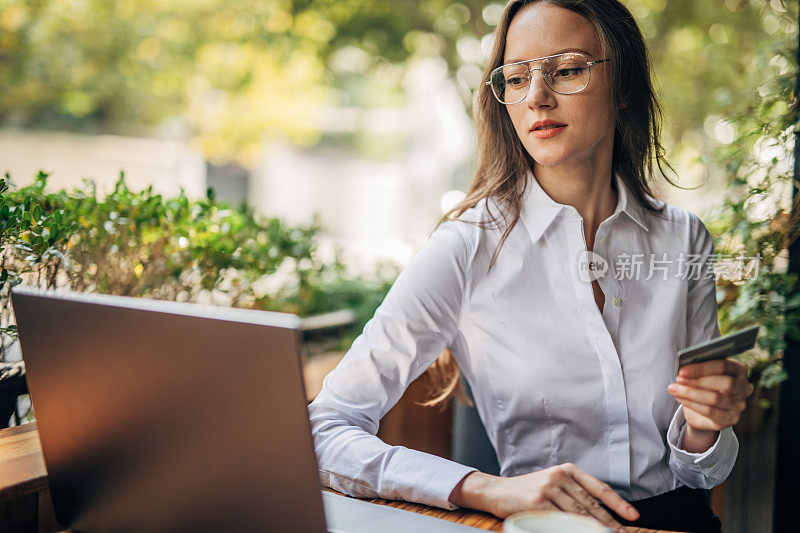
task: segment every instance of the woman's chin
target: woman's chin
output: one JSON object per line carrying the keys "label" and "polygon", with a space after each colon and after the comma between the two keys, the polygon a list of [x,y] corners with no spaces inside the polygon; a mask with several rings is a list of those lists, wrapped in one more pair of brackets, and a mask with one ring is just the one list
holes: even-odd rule
{"label": "woman's chin", "polygon": [[544,151],[538,151],[536,152],[530,152],[537,165],[549,167],[557,166],[567,160],[568,158],[564,153],[555,153]]}

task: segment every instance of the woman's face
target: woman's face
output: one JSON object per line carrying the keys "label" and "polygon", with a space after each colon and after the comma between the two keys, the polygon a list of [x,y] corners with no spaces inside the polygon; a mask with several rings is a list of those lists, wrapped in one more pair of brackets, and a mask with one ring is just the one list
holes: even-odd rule
{"label": "woman's face", "polygon": [[[594,161],[604,154],[611,155],[615,128],[609,62],[592,65],[589,85],[579,93],[564,95],[552,91],[546,84],[538,70],[534,70],[527,98],[519,103],[505,106],[522,144],[538,165],[553,166],[568,162],[577,163]],[[600,59],[600,41],[591,23],[582,16],[570,10],[540,2],[529,5],[519,11],[512,20],[508,30],[503,64],[547,56],[566,51],[583,51],[590,61]],[[556,136],[541,138],[542,133],[533,133],[534,122],[550,119],[565,125]],[[542,62],[538,61],[528,65],[538,67]]]}

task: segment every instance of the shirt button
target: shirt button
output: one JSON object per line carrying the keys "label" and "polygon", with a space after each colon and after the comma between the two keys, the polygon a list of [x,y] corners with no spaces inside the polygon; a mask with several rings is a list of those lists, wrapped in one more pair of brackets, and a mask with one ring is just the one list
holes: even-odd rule
{"label": "shirt button", "polygon": [[620,306],[621,300],[619,297],[614,297],[613,302],[614,305],[616,306]]}

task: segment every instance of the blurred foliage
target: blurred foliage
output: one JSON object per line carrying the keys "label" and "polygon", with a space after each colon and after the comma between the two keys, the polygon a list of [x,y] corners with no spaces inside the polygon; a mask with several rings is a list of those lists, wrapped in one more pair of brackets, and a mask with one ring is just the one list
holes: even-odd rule
{"label": "blurred foliage", "polygon": [[[747,77],[755,86],[750,96],[731,104],[727,121],[731,129],[730,143],[719,145],[712,155],[712,162],[725,173],[728,189],[721,205],[705,220],[715,238],[715,248],[720,257],[759,258],[758,271],[743,279],[718,279],[717,295],[720,308],[720,322],[723,333],[756,323],[762,323],[757,348],[740,358],[751,366],[751,380],[757,387],[754,401],[763,407],[770,407],[770,402],[762,396],[763,389],[772,387],[788,378],[781,364],[788,338],[800,343],[800,286],[797,273],[788,273],[788,248],[800,235],[800,195],[797,190],[798,180],[794,178],[799,106],[796,93],[798,81],[797,42],[788,41],[781,47],[772,49],[755,47],[753,54],[769,60],[764,62],[769,73],[760,78]],[[797,5],[792,11],[782,13],[781,21],[788,20],[797,28]],[[780,6],[774,3],[768,9],[778,10]]]}
{"label": "blurred foliage", "polygon": [[261,219],[246,205],[236,207],[216,200],[211,189],[206,200],[192,201],[182,194],[167,199],[148,190],[136,192],[129,190],[121,174],[113,193],[99,199],[94,183],[87,181],[82,189],[46,193],[47,174],[40,173],[34,183],[14,191],[3,184],[0,200],[3,264],[21,265],[8,275],[9,283],[2,285],[3,327],[10,333],[15,333],[8,307],[8,286],[19,284],[64,288],[79,291],[195,302],[297,313],[302,316],[347,308],[357,311],[357,321],[345,334],[349,337],[360,331],[385,295],[396,272],[389,273],[387,278],[349,278],[341,261],[323,262],[316,253],[317,221],[308,226],[289,226],[275,218]]}
{"label": "blurred foliage", "polygon": [[265,136],[287,136],[296,143],[309,144],[319,140],[318,122],[321,106],[351,99],[337,90],[355,76],[351,94],[358,105],[384,105],[392,89],[368,90],[372,83],[397,86],[399,66],[414,56],[441,53],[456,62],[454,39],[464,32],[489,31],[487,26],[472,17],[483,2],[470,0],[471,7],[439,0],[380,2],[361,0],[161,0],[0,0],[0,124],[15,127],[35,127],[134,134],[197,135],[210,158],[253,160]]}
{"label": "blurred foliage", "polygon": [[341,263],[330,265],[321,264],[302,273],[296,285],[291,285],[271,294],[267,294],[255,300],[255,308],[293,313],[307,315],[347,309],[353,311],[355,315],[354,323],[323,344],[327,350],[347,351],[357,336],[362,333],[365,325],[370,320],[388,292],[399,272],[399,266],[388,264],[382,265],[374,276],[366,277],[361,276],[355,277],[347,276]]}
{"label": "blurred foliage", "polygon": [[[502,6],[501,2],[433,0],[381,2],[357,0],[0,0],[0,126],[198,138],[208,158],[253,162],[265,138],[284,137],[308,145],[324,141],[324,106],[337,105],[369,108],[403,104],[404,75],[419,58],[439,57],[457,84],[468,109]],[[722,332],[761,321],[760,352],[748,355],[755,383],[768,388],[786,377],[780,365],[786,335],[798,337],[798,279],[786,273],[786,249],[797,236],[798,212],[785,201],[792,196],[792,144],[796,134],[797,0],[628,0],[628,4],[648,41],[667,122],[665,145],[683,184],[700,184],[705,178],[726,184],[726,197],[718,210],[703,218],[713,233],[718,253],[761,257],[759,276],[744,282],[720,279],[718,294]],[[291,251],[313,237],[313,231],[293,239],[289,228],[255,224],[252,213],[231,208],[131,193],[122,188],[111,198],[121,206],[106,205],[87,192],[60,197],[87,211],[68,254],[80,258],[71,272],[77,288],[191,298],[200,290],[227,290],[240,295],[237,304],[304,310],[359,306],[349,281],[314,261],[312,250]],[[279,267],[281,258],[293,261],[294,287],[268,294],[247,293],[257,273]],[[269,235],[267,244],[257,240],[262,231]],[[274,247],[278,257],[260,257]],[[377,281],[374,295],[386,288]],[[220,234],[227,221],[230,234]]]}
{"label": "blurred foliage", "polygon": [[[6,350],[17,338],[17,328],[11,319],[10,292],[12,288],[22,283],[25,279],[39,287],[51,288],[55,286],[57,274],[62,261],[67,241],[76,228],[75,223],[61,209],[55,210],[43,208],[40,196],[29,192],[9,197],[9,175],[0,180],[0,361],[2,361]],[[43,174],[39,174],[39,179],[43,179]]]}
{"label": "blurred foliage", "polygon": [[[0,0],[0,125],[143,135],[191,136],[199,139],[207,156],[218,161],[234,157],[252,163],[266,137],[287,137],[300,145],[320,142],[324,105],[350,105],[363,108],[402,104],[403,73],[417,58],[442,57],[469,106],[502,4],[475,0],[396,0],[392,2],[353,0]],[[780,52],[796,32],[796,0],[739,0],[700,3],[692,0],[633,0],[626,2],[638,20],[652,50],[661,93],[670,118],[669,131],[673,156],[686,160],[707,155],[714,140],[702,131],[707,118],[720,120],[755,90],[768,91],[774,71],[790,68]]]}
{"label": "blurred foliage", "polygon": [[672,142],[671,157],[698,158],[705,164],[710,162],[714,147],[729,141],[728,128],[718,125],[721,120],[730,121],[743,102],[750,102],[756,92],[762,97],[776,93],[775,78],[777,73],[785,74],[792,70],[797,32],[797,0],[727,0],[711,2],[650,0],[628,3],[643,29],[653,56],[659,91],[666,106],[667,132]]}

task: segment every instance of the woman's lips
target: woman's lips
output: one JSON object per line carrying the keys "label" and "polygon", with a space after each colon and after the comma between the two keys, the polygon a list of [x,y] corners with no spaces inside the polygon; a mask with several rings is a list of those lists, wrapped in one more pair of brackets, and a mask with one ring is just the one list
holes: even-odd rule
{"label": "woman's lips", "polygon": [[556,126],[552,127],[550,126],[535,130],[531,130],[531,133],[537,138],[544,139],[553,137],[561,133],[563,129],[567,127],[565,124],[561,126]]}

